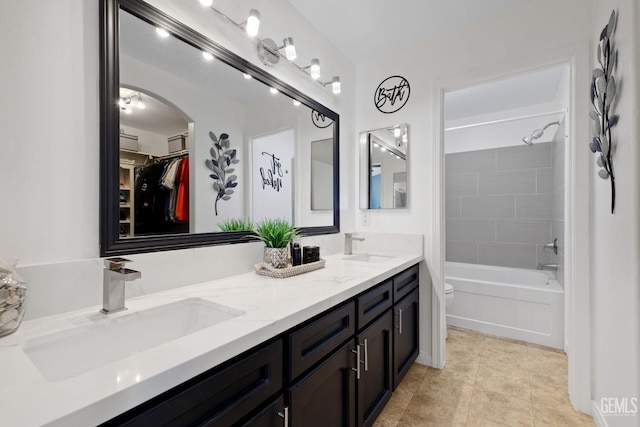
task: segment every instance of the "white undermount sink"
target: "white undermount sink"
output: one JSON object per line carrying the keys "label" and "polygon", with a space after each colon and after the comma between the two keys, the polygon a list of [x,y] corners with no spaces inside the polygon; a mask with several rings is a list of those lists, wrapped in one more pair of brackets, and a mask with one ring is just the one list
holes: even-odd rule
{"label": "white undermount sink", "polygon": [[353,261],[365,262],[374,263],[383,263],[391,260],[396,257],[392,255],[386,255],[366,253],[360,253],[358,254],[351,255],[344,258],[344,260]]}
{"label": "white undermount sink", "polygon": [[28,340],[22,346],[24,352],[47,380],[54,382],[64,380],[149,349],[169,342],[214,325],[244,314],[242,311],[197,298],[191,298],[111,318],[105,315],[90,323],[75,328]]}

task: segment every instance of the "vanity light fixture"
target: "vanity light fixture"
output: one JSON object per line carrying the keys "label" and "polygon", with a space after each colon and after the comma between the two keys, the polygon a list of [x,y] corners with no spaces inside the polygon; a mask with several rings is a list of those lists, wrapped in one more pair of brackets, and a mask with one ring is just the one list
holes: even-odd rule
{"label": "vanity light fixture", "polygon": [[319,82],[322,86],[326,87],[327,85],[331,85],[333,94],[339,94],[341,91],[341,86],[340,77],[338,76],[334,76],[331,81],[327,82]]}
{"label": "vanity light fixture", "polygon": [[214,55],[211,53],[207,51],[202,51],[202,55],[205,60],[207,61],[211,61],[214,59]]}
{"label": "vanity light fixture", "polygon": [[165,38],[169,37],[170,33],[165,29],[160,27],[156,27],[156,32],[161,38]]}
{"label": "vanity light fixture", "polygon": [[311,60],[311,64],[308,66],[301,68],[304,71],[309,70],[309,74],[313,80],[318,80],[320,76],[320,63],[319,59],[315,58]]}
{"label": "vanity light fixture", "polygon": [[249,36],[254,37],[258,35],[260,24],[260,15],[259,11],[255,9],[251,9],[245,25],[245,30]]}
{"label": "vanity light fixture", "polygon": [[[246,31],[249,36],[256,38],[258,55],[262,62],[267,66],[275,66],[279,61],[281,56],[285,58],[298,69],[308,75],[314,80],[324,87],[331,84],[332,90],[335,95],[341,92],[340,78],[336,75],[330,82],[324,83],[319,81],[320,75],[320,61],[316,58],[312,59],[310,66],[302,67],[293,62],[297,57],[296,47],[292,37],[286,37],[283,41],[283,45],[279,46],[270,38],[261,39],[257,37],[261,22],[260,23],[261,16],[259,11],[255,9],[250,9],[248,17],[246,21],[240,23],[236,22],[220,11],[212,6],[212,0],[199,0],[202,6],[209,8],[221,17],[235,26]],[[284,49],[284,54],[279,53]]]}

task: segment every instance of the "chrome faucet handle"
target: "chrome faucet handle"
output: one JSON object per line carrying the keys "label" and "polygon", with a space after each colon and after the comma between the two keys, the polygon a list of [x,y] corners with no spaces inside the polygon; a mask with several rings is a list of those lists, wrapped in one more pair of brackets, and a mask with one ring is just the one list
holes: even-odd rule
{"label": "chrome faucet handle", "polygon": [[556,238],[554,238],[553,242],[546,244],[542,247],[545,249],[550,248],[548,249],[553,249],[554,254],[558,255],[558,239]]}
{"label": "chrome faucet handle", "polygon": [[133,261],[128,259],[120,257],[116,257],[112,258],[108,258],[104,260],[104,264],[107,269],[111,270],[116,271],[124,269],[126,264]]}

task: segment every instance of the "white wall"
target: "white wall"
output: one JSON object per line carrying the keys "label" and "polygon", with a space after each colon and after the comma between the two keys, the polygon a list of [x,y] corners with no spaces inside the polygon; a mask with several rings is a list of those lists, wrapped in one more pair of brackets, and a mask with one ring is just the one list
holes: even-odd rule
{"label": "white wall", "polygon": [[[443,36],[431,42],[392,52],[366,63],[358,64],[356,127],[358,131],[383,127],[406,122],[411,126],[409,172],[410,209],[406,210],[370,212],[370,226],[363,226],[361,215],[357,215],[358,230],[372,232],[392,230],[396,232],[424,233],[426,267],[421,272],[421,360],[430,360],[431,353],[431,277],[436,285],[437,298],[441,301],[443,297],[441,262],[443,257],[439,245],[441,229],[433,224],[441,220],[440,206],[443,200],[437,200],[437,190],[441,183],[434,178],[434,171],[440,168],[440,161],[434,154],[436,141],[434,135],[441,112],[438,98],[434,100],[434,88],[458,89],[482,81],[566,60],[571,56],[577,45],[582,45],[590,36],[590,12],[582,0],[569,0],[563,1],[541,0],[485,22],[471,26],[465,30]],[[376,110],[371,99],[374,91],[381,81],[390,75],[400,75],[408,79],[411,86],[411,95],[404,108],[393,114],[382,114]],[[542,21],[545,25],[531,25]]]}
{"label": "white wall", "polygon": [[[3,53],[1,117],[4,140],[0,147],[0,175],[2,208],[0,212],[0,256],[20,259],[23,272],[30,284],[31,309],[27,309],[27,317],[36,317],[44,312],[33,307],[55,307],[54,312],[63,311],[73,305],[99,304],[101,287],[98,239],[99,129],[98,95],[99,53],[99,0],[61,0],[54,2],[26,1],[0,3],[0,49]],[[348,142],[353,133],[355,67],[284,0],[276,0],[267,5],[260,1],[253,2],[263,13],[263,31],[277,40],[281,31],[295,37],[300,54],[321,58],[325,72],[341,76],[343,93],[337,97],[285,62],[272,71],[276,76],[336,111],[342,117],[341,188],[343,229],[353,229],[353,213],[349,211],[354,185],[347,170],[354,153]],[[260,257],[259,244],[242,244],[131,256],[144,275],[135,285],[146,293],[250,270]],[[254,42],[213,14],[204,13],[197,2],[177,2],[170,0],[157,0],[150,3],[173,14],[179,19],[258,65]],[[190,260],[188,270],[174,260]],[[92,294],[85,299],[78,297],[90,288]],[[323,245],[332,240],[317,238]]]}
{"label": "white wall", "polygon": [[[639,21],[637,0],[602,0],[594,2],[594,12],[590,31],[593,38],[597,37],[608,21],[612,9],[618,10],[619,18],[613,40],[619,52],[617,69],[614,74],[620,85],[619,97],[613,111],[621,118],[613,133],[617,145],[613,161],[616,187],[616,202],[615,215],[610,213],[610,183],[595,176],[597,169],[594,157],[592,165],[593,185],[591,196],[592,234],[592,250],[590,268],[592,280],[592,395],[595,405],[599,408],[602,398],[640,398],[640,235],[640,203],[639,184],[640,180],[639,115],[639,77],[638,25]],[[608,416],[604,417],[608,426],[636,426],[640,424],[640,414],[632,417]]]}

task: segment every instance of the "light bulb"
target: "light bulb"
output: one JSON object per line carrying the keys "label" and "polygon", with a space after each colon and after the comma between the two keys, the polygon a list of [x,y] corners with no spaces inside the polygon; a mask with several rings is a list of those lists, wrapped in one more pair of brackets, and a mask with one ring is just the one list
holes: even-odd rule
{"label": "light bulb", "polygon": [[142,110],[146,108],[146,104],[142,101],[142,98],[140,94],[139,94],[137,98],[136,104],[136,108]]}
{"label": "light bulb", "polygon": [[249,16],[247,20],[245,29],[248,35],[254,38],[258,33],[260,25],[260,13],[255,9],[250,9]]}
{"label": "light bulb", "polygon": [[132,114],[132,109],[129,107],[127,107],[123,109],[124,113],[128,115]]}
{"label": "light bulb", "polygon": [[213,0],[199,0],[200,4],[205,7],[209,7],[212,6],[213,2]]}
{"label": "light bulb", "polygon": [[156,31],[158,35],[162,38],[166,38],[170,35],[168,31],[163,28],[159,27],[156,27]]}
{"label": "light bulb", "polygon": [[332,90],[334,94],[339,94],[341,91],[341,86],[340,79],[338,76],[334,76],[332,79],[331,83],[332,87]]}
{"label": "light bulb", "polygon": [[253,77],[249,74],[245,73],[243,75],[245,79],[250,79]]}
{"label": "light bulb", "polygon": [[297,56],[296,52],[295,45],[292,38],[288,37],[284,39],[284,43],[285,55],[288,60],[291,61],[295,60]]}
{"label": "light bulb", "polygon": [[214,58],[213,54],[209,53],[211,52],[203,51],[202,54],[203,58],[207,61],[212,61]]}
{"label": "light bulb", "polygon": [[297,100],[294,99],[293,101],[293,105],[296,106],[300,106],[301,104],[301,102]]}
{"label": "light bulb", "polygon": [[126,104],[126,103],[125,99],[121,97],[118,102],[119,107],[121,108],[125,108]]}
{"label": "light bulb", "polygon": [[399,128],[394,128],[393,134],[394,132],[394,137],[399,138],[401,134],[401,129]]}
{"label": "light bulb", "polygon": [[386,152],[387,151],[385,147],[381,146],[380,145],[380,149],[382,152]]}
{"label": "light bulb", "polygon": [[402,142],[405,143],[408,141],[408,137],[406,131],[402,136]]}
{"label": "light bulb", "polygon": [[271,87],[270,90],[271,94],[276,94],[278,93],[278,89]]}
{"label": "light bulb", "polygon": [[319,59],[312,59],[311,61],[310,72],[310,76],[315,80],[319,79],[320,75],[320,64]]}

